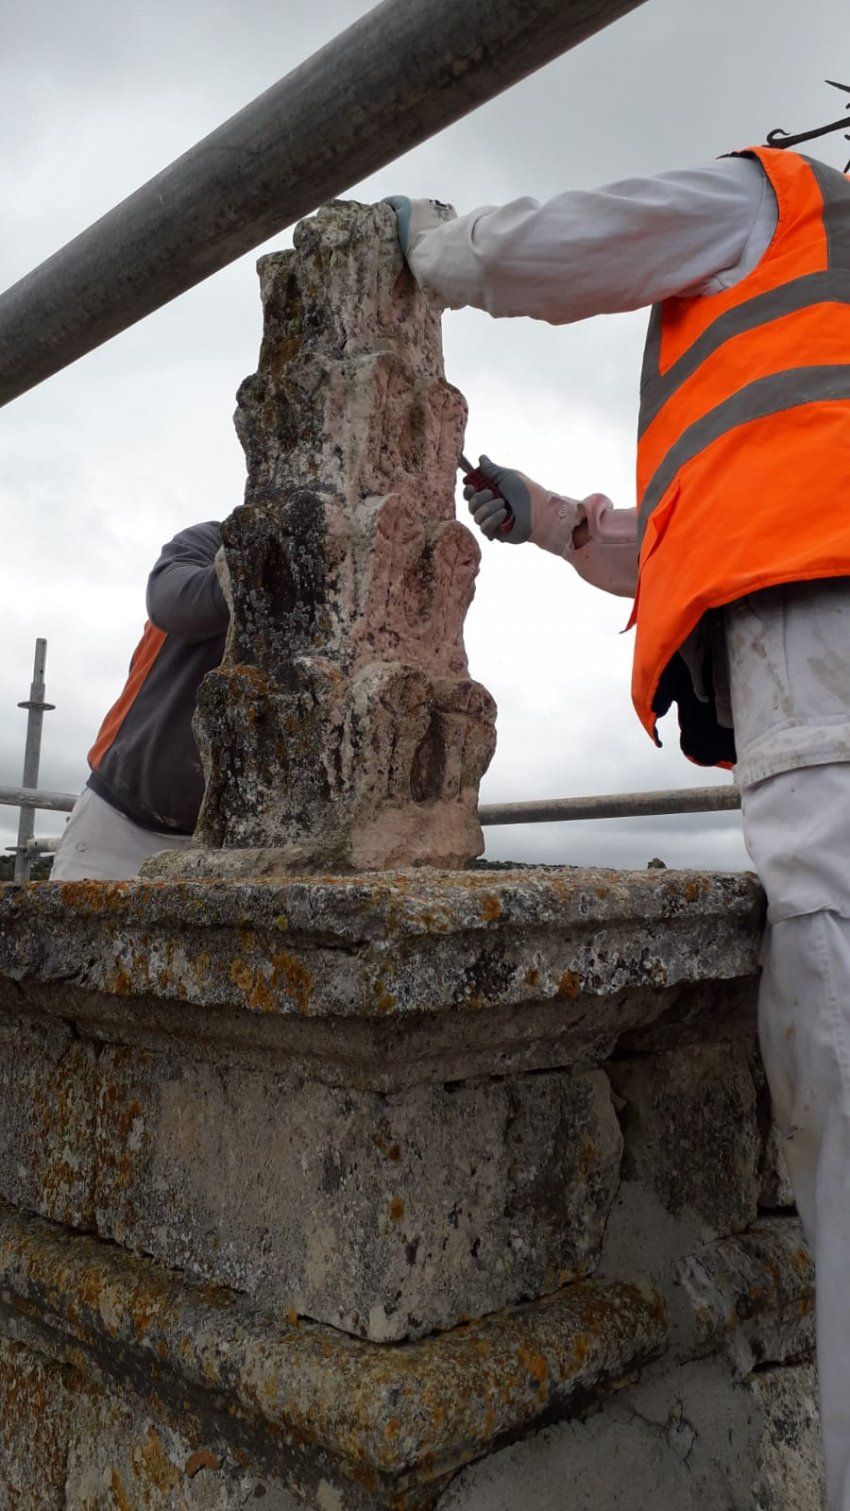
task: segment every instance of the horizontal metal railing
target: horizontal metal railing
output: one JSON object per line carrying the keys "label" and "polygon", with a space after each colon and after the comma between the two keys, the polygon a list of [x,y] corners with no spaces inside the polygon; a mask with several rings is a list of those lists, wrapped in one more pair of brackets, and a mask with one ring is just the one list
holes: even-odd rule
{"label": "horizontal metal railing", "polygon": [[0,805],[9,805],[21,808],[60,811],[71,811],[79,795],[24,787],[5,787],[0,787]]}
{"label": "horizontal metal railing", "polygon": [[692,789],[679,789],[530,801],[508,804],[483,805],[479,809],[479,819],[482,826],[573,821],[612,818],[626,818],[733,810],[740,807],[740,798],[736,788],[728,786],[712,786]]}
{"label": "horizontal metal railing", "polygon": [[[600,819],[616,819],[730,811],[740,808],[740,796],[732,786],[712,786],[692,789],[679,789],[530,801],[515,803],[483,805],[478,809],[481,826],[551,823]],[[0,787],[0,803],[25,808],[71,811],[77,799],[77,795],[13,787]],[[39,840],[31,839],[25,847],[29,854],[53,852],[58,844],[59,836]]]}

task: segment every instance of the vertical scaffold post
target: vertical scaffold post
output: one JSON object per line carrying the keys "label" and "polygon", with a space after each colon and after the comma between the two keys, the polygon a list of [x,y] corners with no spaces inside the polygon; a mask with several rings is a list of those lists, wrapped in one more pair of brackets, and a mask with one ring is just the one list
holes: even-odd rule
{"label": "vertical scaffold post", "polygon": [[[28,713],[22,783],[24,788],[35,789],[38,785],[43,719],[44,712],[52,709],[56,706],[44,701],[45,688],[46,638],[36,638],[33,675],[29,700],[18,703],[19,707],[27,709]],[[34,833],[35,809],[27,805],[20,810],[14,877],[16,882],[28,881],[30,877],[31,855],[27,848],[28,844]]]}

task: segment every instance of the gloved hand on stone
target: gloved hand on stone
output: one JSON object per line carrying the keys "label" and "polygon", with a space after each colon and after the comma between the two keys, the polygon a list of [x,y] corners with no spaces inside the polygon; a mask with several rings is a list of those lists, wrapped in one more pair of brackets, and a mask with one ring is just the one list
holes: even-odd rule
{"label": "gloved hand on stone", "polygon": [[390,196],[381,201],[393,209],[396,215],[399,244],[404,258],[408,261],[422,237],[442,224],[456,218],[456,213],[452,206],[428,199],[412,200],[404,196]]}
{"label": "gloved hand on stone", "polygon": [[225,553],[225,547],[220,545],[214,559],[214,566],[219,585],[229,612],[233,614],[233,599],[230,575]]}
{"label": "gloved hand on stone", "polygon": [[[476,490],[469,484],[464,489],[464,497],[479,529],[488,539],[510,544],[521,544],[529,541],[559,556],[563,556],[570,545],[572,533],[584,517],[577,501],[556,495],[519,471],[499,466],[483,454],[479,460],[480,470],[492,479],[502,497],[495,490],[483,489]],[[501,528],[508,518],[505,500],[515,517],[510,532],[502,533]]]}

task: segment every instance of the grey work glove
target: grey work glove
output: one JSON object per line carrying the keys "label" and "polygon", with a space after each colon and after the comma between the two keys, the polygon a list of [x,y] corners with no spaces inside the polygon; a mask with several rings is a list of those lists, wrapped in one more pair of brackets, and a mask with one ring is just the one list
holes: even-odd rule
{"label": "grey work glove", "polygon": [[[464,495],[477,526],[488,539],[511,544],[521,544],[529,541],[557,555],[564,555],[570,545],[572,533],[583,517],[583,511],[576,501],[553,493],[518,471],[498,466],[485,455],[479,458],[479,469],[494,480],[495,489],[475,489],[469,484],[464,489]],[[514,516],[512,527],[505,533],[501,528],[508,519],[507,503]]]}
{"label": "grey work glove", "polygon": [[[527,542],[531,534],[531,499],[528,479],[517,471],[498,466],[485,455],[479,457],[479,469],[494,481],[494,489],[477,489],[469,483],[464,488],[464,496],[476,524],[487,539],[519,544]],[[514,517],[510,532],[502,532],[501,527],[508,521],[509,512],[508,505]]]}
{"label": "grey work glove", "polygon": [[422,237],[444,223],[457,217],[454,208],[438,201],[423,199],[412,200],[405,196],[390,196],[381,201],[393,209],[396,214],[398,238],[403,256],[408,263]]}

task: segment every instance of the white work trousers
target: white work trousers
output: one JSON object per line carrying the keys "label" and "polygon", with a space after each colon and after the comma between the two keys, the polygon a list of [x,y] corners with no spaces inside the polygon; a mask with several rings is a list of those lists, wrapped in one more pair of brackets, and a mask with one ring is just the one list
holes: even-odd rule
{"label": "white work trousers", "polygon": [[53,863],[50,879],[56,881],[79,880],[124,880],[137,875],[143,862],[152,855],[168,849],[184,848],[191,843],[191,836],[146,830],[135,824],[87,787],[83,792],[72,810]]}
{"label": "white work trousers", "polygon": [[768,914],[759,1002],[759,1031],[763,1058],[799,1211],[816,1264],[816,1300],[822,1431],[830,1511],[850,1511],[850,578],[769,590],[730,606],[725,619],[745,840],[768,897]]}

